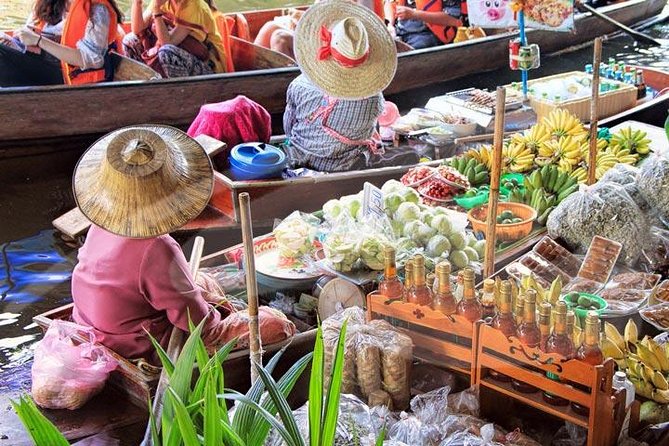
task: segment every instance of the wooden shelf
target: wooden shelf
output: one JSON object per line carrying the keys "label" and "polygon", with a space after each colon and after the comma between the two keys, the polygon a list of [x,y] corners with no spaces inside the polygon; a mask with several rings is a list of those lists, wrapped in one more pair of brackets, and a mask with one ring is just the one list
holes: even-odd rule
{"label": "wooden shelf", "polygon": [[550,405],[543,400],[542,391],[540,390],[534,393],[524,393],[516,391],[510,382],[493,381],[492,379],[484,378],[479,383],[483,386],[511,397],[523,403],[538,409],[542,411],[583,427],[588,429],[588,418],[574,412],[571,408],[571,404],[564,406],[554,406]]}

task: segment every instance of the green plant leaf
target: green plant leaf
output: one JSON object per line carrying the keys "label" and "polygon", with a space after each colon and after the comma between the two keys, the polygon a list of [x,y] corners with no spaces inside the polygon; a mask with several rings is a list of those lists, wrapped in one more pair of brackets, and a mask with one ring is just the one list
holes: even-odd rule
{"label": "green plant leaf", "polygon": [[16,412],[19,418],[36,445],[63,446],[69,446],[67,439],[61,434],[53,423],[45,417],[37,407],[32,399],[26,396],[21,396],[18,402],[11,400],[9,401]]}
{"label": "green plant leaf", "polygon": [[[182,402],[189,401],[191,390],[191,383],[194,367],[196,360],[197,351],[201,335],[201,331],[206,319],[203,319],[190,334],[187,339],[180,354],[175,363],[174,371],[169,381],[170,386]],[[173,415],[168,409],[171,406],[167,405],[163,408],[169,417]]]}
{"label": "green plant leaf", "polygon": [[215,377],[212,372],[207,373],[207,377],[204,394],[205,394],[204,403],[204,441],[205,445],[217,445],[221,444],[222,438],[222,433],[219,412],[219,403],[217,398]]}
{"label": "green plant leaf", "polygon": [[341,386],[344,362],[344,355],[347,323],[346,319],[342,325],[339,335],[331,377],[329,388],[327,393],[320,445],[323,446],[333,444],[336,431],[336,427],[339,411],[339,405],[341,393]]}
{"label": "green plant leaf", "polygon": [[[282,394],[287,397],[311,360],[313,353],[308,353],[299,360],[277,381],[277,385]],[[271,427],[269,423],[261,417],[256,417],[252,425],[251,432],[251,437],[247,442],[247,446],[259,446],[264,444]],[[277,410],[274,402],[271,397],[267,396],[263,400],[261,406],[274,416]]]}
{"label": "green plant leaf", "polygon": [[321,425],[323,413],[323,375],[324,353],[322,333],[322,328],[318,326],[314,349],[309,388],[309,402],[308,409],[310,444],[312,446],[316,446],[320,444],[321,436]]}
{"label": "green plant leaf", "polygon": [[[191,404],[203,398],[204,386],[206,381],[204,378],[208,372],[214,369],[220,369],[222,372],[222,364],[235,346],[237,342],[237,337],[227,343],[216,352],[208,361],[202,370],[198,378],[190,399],[188,404]],[[223,387],[219,390],[222,392]]]}
{"label": "green plant leaf", "polygon": [[200,443],[197,437],[195,426],[185,407],[184,403],[174,389],[171,386],[166,389],[166,393],[165,397],[170,399],[175,413],[175,417],[179,428],[181,439],[185,446],[200,446]]}
{"label": "green plant leaf", "polygon": [[151,431],[151,437],[153,446],[161,446],[161,438],[158,432],[158,428],[156,422],[155,416],[153,412],[150,398],[149,398],[148,402],[149,412],[149,423]]}
{"label": "green plant leaf", "polygon": [[375,446],[383,446],[385,440],[386,432],[386,425],[384,425],[379,434],[376,440]]}
{"label": "green plant leaf", "polygon": [[251,410],[257,412],[271,424],[273,428],[277,430],[287,446],[304,446],[304,442],[300,434],[297,437],[291,436],[281,422],[263,408],[256,402],[247,397],[247,396],[230,389],[227,389],[225,394],[218,395],[218,397],[243,403],[240,407],[247,407]]}
{"label": "green plant leaf", "polygon": [[[233,419],[232,425],[234,430],[244,439],[248,441],[251,434],[251,427],[255,419],[256,414],[249,405],[243,405],[236,410]],[[255,402],[259,403],[265,389],[262,380],[256,380],[246,394],[246,397]],[[282,356],[290,344],[287,344],[270,359],[265,368],[271,374]]]}
{"label": "green plant leaf", "polygon": [[[210,359],[203,341],[201,336],[198,336],[196,343],[196,358],[199,370],[202,372],[209,360]],[[188,322],[189,326],[189,332],[193,333],[196,329],[196,326],[192,322],[189,314]],[[215,310],[209,310],[212,311],[217,311]]]}
{"label": "green plant leaf", "polygon": [[169,378],[171,376],[174,370],[174,364],[166,352],[157,340],[147,331],[146,332],[158,355],[162,365],[166,372]]}
{"label": "green plant leaf", "polygon": [[303,445],[303,441],[300,433],[293,413],[286,399],[283,395],[269,372],[259,365],[255,364],[258,371],[259,378],[264,382],[265,386],[277,409],[277,411],[288,433],[295,438],[300,438],[300,441]]}

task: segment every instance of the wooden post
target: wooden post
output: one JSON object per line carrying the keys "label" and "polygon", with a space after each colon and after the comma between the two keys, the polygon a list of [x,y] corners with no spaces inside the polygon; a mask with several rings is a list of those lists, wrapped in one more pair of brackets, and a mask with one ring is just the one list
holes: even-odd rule
{"label": "wooden post", "polygon": [[239,194],[239,201],[242,235],[242,239],[244,247],[244,266],[246,277],[247,294],[248,302],[249,326],[250,358],[251,366],[251,385],[258,379],[258,373],[255,365],[262,365],[262,355],[258,316],[258,292],[254,253],[251,210],[250,209],[250,195],[246,192]]}
{"label": "wooden post", "polygon": [[490,177],[491,179],[485,239],[486,240],[484,262],[484,277],[489,277],[494,274],[495,256],[496,234],[496,220],[499,197],[502,156],[502,150],[504,134],[505,120],[505,104],[506,92],[504,87],[498,87],[496,93],[495,119],[494,138],[494,148],[492,170]]}
{"label": "wooden post", "polygon": [[602,45],[602,40],[600,36],[594,40],[593,70],[592,89],[592,96],[590,112],[590,139],[588,163],[588,177],[587,184],[591,185],[595,183],[596,179],[597,140],[598,110],[600,75],[600,69]]}
{"label": "wooden post", "polygon": [[[160,429],[162,414],[164,393],[169,383],[169,378],[164,367],[161,372],[153,402],[152,411],[158,431]],[[173,327],[169,340],[166,352],[173,363],[176,361],[183,347],[186,337],[184,332],[177,327]],[[204,238],[200,236],[195,238],[189,263],[190,271],[195,280],[198,271],[203,251],[204,243]],[[144,446],[150,446],[157,443],[152,437],[150,424],[148,424],[145,433],[144,438],[141,444]]]}

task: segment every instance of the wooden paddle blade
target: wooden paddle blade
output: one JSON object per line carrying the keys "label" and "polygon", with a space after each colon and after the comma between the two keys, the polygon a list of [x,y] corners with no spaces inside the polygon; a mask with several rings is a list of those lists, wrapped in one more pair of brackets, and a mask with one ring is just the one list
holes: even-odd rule
{"label": "wooden paddle blade", "polygon": [[615,27],[631,36],[636,40],[653,46],[662,46],[661,42],[645,34],[632,29],[625,25],[599,12],[595,9],[585,3],[577,2],[576,5],[580,12],[584,12],[586,11],[591,13],[595,16],[615,26]]}
{"label": "wooden paddle blade", "polygon": [[115,67],[114,72],[114,81],[152,80],[162,78],[160,74],[145,64],[111,51],[110,54]]}

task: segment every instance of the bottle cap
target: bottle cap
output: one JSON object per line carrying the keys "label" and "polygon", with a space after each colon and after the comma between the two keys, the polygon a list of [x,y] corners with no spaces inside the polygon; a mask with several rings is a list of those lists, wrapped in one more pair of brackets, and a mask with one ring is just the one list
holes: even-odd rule
{"label": "bottle cap", "polygon": [[395,248],[391,246],[385,246],[383,251],[385,256],[392,256],[394,257],[396,253]]}
{"label": "bottle cap", "polygon": [[567,315],[567,306],[565,302],[563,301],[559,301],[556,305],[556,314]]}
{"label": "bottle cap", "polygon": [[524,300],[530,303],[536,303],[537,293],[533,290],[531,289],[526,291]]}
{"label": "bottle cap", "polygon": [[434,273],[428,273],[426,277],[426,283],[428,287],[432,288],[436,279],[436,277]]}
{"label": "bottle cap", "polygon": [[551,304],[547,302],[543,302],[540,306],[540,316],[549,317],[550,319],[550,316],[552,308]]}
{"label": "bottle cap", "polygon": [[425,260],[423,256],[419,254],[418,254],[414,256],[413,261],[413,266],[416,268],[424,267],[425,265]]}
{"label": "bottle cap", "polygon": [[623,371],[616,371],[614,374],[614,378],[616,378],[623,381],[627,379],[627,376],[625,372]]}
{"label": "bottle cap", "polygon": [[472,280],[472,282],[475,278],[475,274],[473,269],[468,267],[463,270],[462,269],[462,274],[463,280]]}
{"label": "bottle cap", "polygon": [[446,261],[440,261],[436,266],[436,271],[438,275],[450,275],[451,271],[451,266],[450,262]]}
{"label": "bottle cap", "polygon": [[483,291],[489,293],[494,292],[495,285],[495,281],[492,279],[485,279],[483,283]]}

